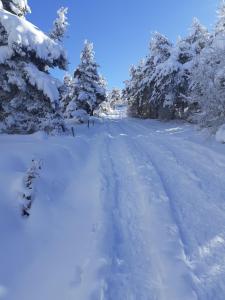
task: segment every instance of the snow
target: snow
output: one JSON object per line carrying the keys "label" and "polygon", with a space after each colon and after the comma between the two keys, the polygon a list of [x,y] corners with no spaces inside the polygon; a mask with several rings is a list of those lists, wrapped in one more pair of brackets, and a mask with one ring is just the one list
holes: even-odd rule
{"label": "snow", "polygon": [[[62,46],[55,42],[42,32],[36,27],[28,21],[24,19],[10,13],[0,8],[0,22],[4,27],[8,35],[8,45],[11,50],[18,51],[22,52],[24,48],[36,55],[36,57],[47,61],[52,64],[62,59],[63,58],[64,60],[66,56]],[[4,58],[9,58],[8,56]]]}
{"label": "snow", "polygon": [[11,4],[10,2],[10,7],[13,12],[18,15],[22,14],[21,13],[21,11],[29,13],[31,13],[31,10],[27,3],[27,0],[13,0]]}
{"label": "snow", "polygon": [[[0,235],[1,239],[0,272],[0,300],[80,299],[123,300],[225,300],[225,228],[224,224],[225,216],[224,191],[225,165],[224,145],[216,143],[213,139],[191,125],[180,122],[161,123],[152,120],[119,119],[113,120],[105,119],[89,128],[85,125],[75,126],[75,137],[49,137],[42,133],[26,136],[0,136]],[[42,167],[34,183],[34,200],[29,218],[21,218],[20,196],[24,189],[24,179],[28,170],[32,167],[32,160],[41,161]]]}
{"label": "snow", "polygon": [[57,103],[59,99],[59,87],[62,85],[60,81],[43,72],[39,71],[37,67],[32,64],[27,64],[24,68],[24,70],[31,85],[36,86],[38,90],[43,92],[43,94],[49,98],[53,104]]}
{"label": "snow", "polygon": [[216,133],[216,139],[218,142],[225,143],[225,124],[221,126]]}
{"label": "snow", "polygon": [[7,60],[11,58],[13,54],[13,51],[7,46],[1,46],[0,49],[0,63],[2,64]]}

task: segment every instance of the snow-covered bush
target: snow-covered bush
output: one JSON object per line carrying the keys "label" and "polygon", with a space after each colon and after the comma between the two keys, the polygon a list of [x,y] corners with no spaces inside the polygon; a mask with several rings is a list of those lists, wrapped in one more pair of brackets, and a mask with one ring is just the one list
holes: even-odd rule
{"label": "snow-covered bush", "polygon": [[25,19],[25,13],[30,12],[30,10],[26,0],[14,0],[10,1],[1,1],[2,5],[0,9],[0,111],[0,121],[2,130],[9,133],[31,133],[43,128],[43,123],[49,115],[53,119],[58,107],[60,83],[49,74],[49,68],[56,67],[65,69],[67,65],[67,61],[64,49],[57,42],[46,35],[35,26]]}

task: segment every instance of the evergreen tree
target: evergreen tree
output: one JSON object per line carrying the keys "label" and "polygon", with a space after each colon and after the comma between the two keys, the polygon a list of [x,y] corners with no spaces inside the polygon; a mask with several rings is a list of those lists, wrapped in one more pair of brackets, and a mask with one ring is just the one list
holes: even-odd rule
{"label": "evergreen tree", "polygon": [[225,65],[225,46],[224,42],[225,32],[225,2],[222,1],[218,11],[218,18],[213,32],[210,36],[207,45],[197,58],[196,64],[192,74],[192,98],[199,103],[201,112],[198,116],[197,121],[203,126],[211,127],[214,130],[225,123],[225,77],[224,73]]}
{"label": "evergreen tree", "polygon": [[21,17],[26,16],[24,15],[31,12],[29,5],[28,7],[28,5],[27,0],[0,0],[0,5],[1,3],[2,8],[9,12],[18,16]]}
{"label": "evergreen tree", "polygon": [[58,17],[57,18],[54,22],[54,26],[52,31],[50,35],[50,37],[54,40],[58,42],[62,42],[64,36],[68,26],[69,25],[67,19],[68,8],[61,7],[57,12]]}
{"label": "evergreen tree", "polygon": [[173,71],[170,67],[168,63],[171,58],[171,54],[173,47],[171,42],[163,35],[157,32],[153,36],[150,45],[150,58],[152,69],[150,80],[148,83],[151,88],[148,94],[149,94],[148,103],[150,104],[151,110],[149,111],[153,111],[156,118],[171,118],[170,113],[171,115],[170,109],[168,109],[171,100],[173,96],[173,91],[172,87],[173,83]]}
{"label": "evergreen tree", "polygon": [[66,111],[68,105],[73,97],[74,91],[74,82],[73,78],[70,74],[66,74],[64,77],[63,84],[60,89],[60,107],[66,119],[67,118],[69,117],[68,112],[69,111]]}
{"label": "evergreen tree", "polygon": [[223,0],[221,0],[220,5],[218,9],[217,14],[218,18],[216,23],[214,32],[215,36],[221,35],[224,36],[225,30],[225,1]]}
{"label": "evergreen tree", "polygon": [[113,88],[107,95],[107,100],[109,103],[111,108],[114,109],[117,104],[121,104],[122,100],[121,90],[117,88]]}
{"label": "evergreen tree", "polygon": [[95,56],[93,48],[93,44],[85,40],[84,48],[81,54],[81,62],[77,68],[74,73],[74,93],[73,97],[71,101],[76,103],[71,106],[75,109],[81,109],[85,111],[90,115],[93,115],[94,111],[98,106],[101,102],[105,101],[106,97],[106,90],[102,78],[98,72],[98,66],[95,60]]}
{"label": "evergreen tree", "polygon": [[48,71],[49,68],[57,66],[65,70],[67,62],[63,48],[25,19],[24,14],[30,11],[26,0],[13,0],[11,1],[2,1],[3,8],[0,12],[0,30],[1,34],[0,39],[0,119],[2,130],[12,133],[27,133],[42,129],[48,116],[51,120],[58,106],[60,82],[52,77]]}
{"label": "evergreen tree", "polygon": [[[200,23],[197,19],[194,19],[188,36],[182,39],[179,39],[175,46],[170,48],[170,55],[166,61],[160,64],[157,68],[155,83],[155,87],[154,88],[160,96],[162,104],[159,109],[159,118],[169,119],[174,118],[180,118],[184,119],[189,117],[193,110],[197,108],[197,103],[192,102],[189,97],[190,91],[191,75],[197,55],[199,55],[206,45],[207,39],[207,31]],[[156,97],[154,93],[152,97]]]}
{"label": "evergreen tree", "polygon": [[125,82],[125,88],[122,93],[122,96],[124,100],[128,103],[128,113],[130,116],[137,117],[145,117],[145,111],[143,108],[143,94],[142,92],[145,86],[145,82],[143,85],[143,69],[145,65],[145,61],[143,60],[136,66],[132,66],[130,69],[130,79],[126,81]]}
{"label": "evergreen tree", "polygon": [[[126,88],[124,96],[128,99],[128,103],[129,107],[128,113],[134,116],[137,116],[145,118],[159,118],[159,109],[163,106],[164,100],[165,88],[165,79],[167,74],[165,74],[163,68],[165,67],[165,63],[169,58],[171,54],[172,45],[165,36],[161,35],[160,33],[156,32],[153,36],[151,40],[150,47],[150,52],[148,56],[143,60],[141,62],[138,67],[131,70],[131,79],[126,86]],[[163,88],[160,87],[164,84]]]}
{"label": "evergreen tree", "polygon": [[126,87],[123,93],[128,100],[129,106],[129,113],[134,116],[165,119],[182,118],[187,118],[192,110],[196,107],[196,103],[190,101],[190,79],[193,66],[196,64],[196,56],[203,50],[207,43],[208,34],[206,29],[195,19],[194,19],[190,33],[185,39],[179,39],[177,43],[173,46],[166,37],[157,32],[152,37],[150,45],[150,53],[142,62],[138,67],[131,70],[131,79],[126,82]]}

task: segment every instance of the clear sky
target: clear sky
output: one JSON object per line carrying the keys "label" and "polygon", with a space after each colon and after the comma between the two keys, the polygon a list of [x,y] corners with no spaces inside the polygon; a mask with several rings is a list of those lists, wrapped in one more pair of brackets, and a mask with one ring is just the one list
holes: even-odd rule
{"label": "clear sky", "polygon": [[[94,42],[97,62],[101,65],[100,71],[106,78],[110,87],[122,87],[124,80],[128,79],[129,69],[132,64],[136,64],[139,60],[147,54],[150,37],[152,32],[156,30],[166,35],[174,42],[179,35],[183,36],[186,34],[193,17],[199,18],[202,23],[210,29],[216,20],[216,9],[220,0],[111,0],[28,0],[33,12],[28,18],[36,25],[46,32],[51,29],[53,20],[55,19],[57,9],[61,6],[67,6],[69,9],[69,21],[70,25],[65,43],[66,48],[69,55],[71,73],[79,62],[80,52],[83,46],[84,39],[87,39]],[[61,72],[55,72],[58,77],[63,76]]]}

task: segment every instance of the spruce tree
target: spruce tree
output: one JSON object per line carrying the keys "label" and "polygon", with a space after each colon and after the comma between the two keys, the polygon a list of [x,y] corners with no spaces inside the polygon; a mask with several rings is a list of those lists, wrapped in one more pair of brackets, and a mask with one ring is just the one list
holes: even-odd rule
{"label": "spruce tree", "polygon": [[224,43],[225,33],[225,2],[221,0],[221,4],[218,10],[218,18],[213,31],[208,40],[207,46],[203,50],[198,57],[195,67],[192,74],[192,98],[200,104],[200,113],[197,120],[202,126],[211,127],[214,131],[221,125],[225,123],[225,78],[224,74],[225,64],[225,47]]}
{"label": "spruce tree", "polygon": [[58,15],[55,21],[54,21],[52,33],[51,31],[50,35],[51,39],[52,39],[57,42],[62,42],[63,39],[65,35],[65,33],[69,24],[68,23],[67,19],[68,8],[62,7],[57,11],[57,15]]}
{"label": "spruce tree", "polygon": [[143,70],[145,65],[145,61],[143,60],[136,66],[132,66],[130,69],[130,79],[126,81],[125,82],[125,88],[122,93],[122,96],[128,104],[128,114],[133,117],[145,117],[145,111],[143,108],[143,90],[146,85],[143,81]]}
{"label": "spruce tree", "polygon": [[[106,90],[101,77],[98,72],[98,66],[95,60],[95,54],[93,48],[93,44],[85,40],[84,48],[81,54],[81,62],[77,68],[74,73],[74,91],[73,96],[71,99],[71,103],[69,103],[69,109],[71,114],[71,108],[77,110],[84,110],[88,114],[92,116],[95,110],[102,102],[106,100]],[[68,108],[65,109],[68,111]]]}
{"label": "spruce tree", "polygon": [[122,100],[121,90],[118,88],[113,88],[107,95],[107,100],[109,103],[111,108],[114,109],[115,109],[115,108],[117,104],[121,104]]}
{"label": "spruce tree", "polygon": [[18,16],[21,17],[26,16],[24,15],[31,12],[29,5],[28,7],[28,5],[27,0],[1,0],[0,3],[2,3],[2,8],[9,12]]}
{"label": "spruce tree", "polygon": [[50,38],[25,19],[25,13],[30,11],[26,0],[13,0],[11,1],[2,1],[2,7],[5,8],[0,10],[0,30],[1,34],[0,39],[0,117],[1,127],[3,131],[11,133],[30,133],[43,128],[48,124],[46,129],[51,130],[49,122],[45,123],[47,119],[54,119],[53,115],[56,113],[58,106],[60,82],[52,77],[48,72],[49,68],[57,67],[65,69],[67,64],[66,56],[62,47],[55,41]]}
{"label": "spruce tree", "polygon": [[60,89],[60,106],[61,110],[65,117],[66,118],[70,117],[69,116],[68,113],[70,112],[66,111],[68,105],[71,101],[73,99],[74,89],[74,81],[72,76],[69,73],[64,76],[63,84]]}

